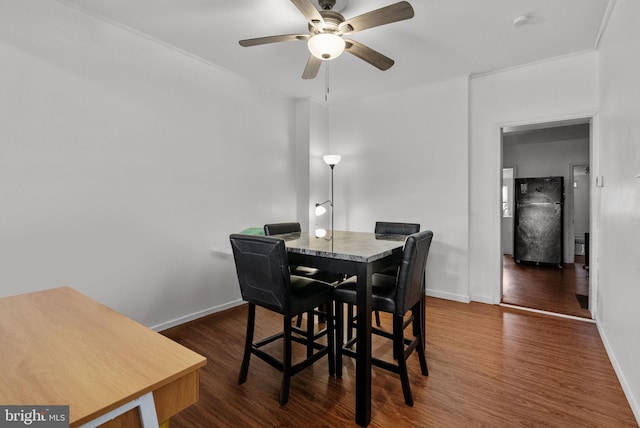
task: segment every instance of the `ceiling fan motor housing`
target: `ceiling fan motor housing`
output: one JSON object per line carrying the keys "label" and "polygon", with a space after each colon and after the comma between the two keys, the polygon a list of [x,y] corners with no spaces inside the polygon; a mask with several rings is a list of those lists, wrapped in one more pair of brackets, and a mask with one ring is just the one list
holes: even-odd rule
{"label": "ceiling fan motor housing", "polygon": [[323,32],[334,33],[338,31],[339,25],[345,21],[345,19],[340,13],[328,10],[319,11],[324,21],[324,25],[321,29],[319,24],[316,28],[310,22],[309,26],[309,30],[316,33]]}

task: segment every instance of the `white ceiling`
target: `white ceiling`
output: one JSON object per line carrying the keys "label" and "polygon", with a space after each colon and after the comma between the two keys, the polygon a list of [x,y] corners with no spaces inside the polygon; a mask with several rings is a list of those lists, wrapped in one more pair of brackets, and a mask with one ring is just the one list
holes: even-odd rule
{"label": "white ceiling", "polygon": [[[484,73],[594,49],[597,44],[610,0],[410,0],[416,15],[412,19],[354,33],[350,37],[394,59],[396,64],[387,71],[381,71],[348,53],[324,64],[315,80],[302,80],[301,76],[309,54],[305,42],[297,41],[243,48],[237,42],[242,39],[274,35],[308,32],[306,20],[290,0],[57,0],[62,3],[196,57],[282,95],[298,98],[310,97],[324,103],[327,63],[329,64],[329,104],[386,93],[397,92],[471,74]],[[349,0],[342,12],[346,19],[394,3],[398,0]],[[512,20],[521,15],[529,16],[529,24],[515,27]]]}

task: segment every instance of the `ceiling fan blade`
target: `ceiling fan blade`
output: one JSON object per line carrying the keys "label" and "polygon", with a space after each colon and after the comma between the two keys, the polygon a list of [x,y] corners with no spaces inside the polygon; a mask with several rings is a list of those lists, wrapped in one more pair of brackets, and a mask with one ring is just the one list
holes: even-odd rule
{"label": "ceiling fan blade", "polygon": [[304,79],[312,79],[316,77],[322,63],[322,60],[317,58],[312,55],[310,55],[304,70],[302,77]]}
{"label": "ceiling fan blade", "polygon": [[378,9],[369,12],[347,20],[340,24],[339,29],[339,33],[344,34],[352,33],[374,27],[409,19],[414,16],[414,11],[411,5],[406,1],[402,1],[397,3]]}
{"label": "ceiling fan blade", "polygon": [[310,0],[290,0],[296,6],[309,22],[313,26],[320,29],[324,27],[325,23],[323,18],[319,12]]}
{"label": "ceiling fan blade", "polygon": [[394,65],[394,61],[382,54],[362,44],[352,40],[345,40],[346,44],[345,51],[346,51],[376,67],[381,70],[387,70]]}
{"label": "ceiling fan blade", "polygon": [[241,46],[246,47],[281,42],[300,40],[307,40],[310,36],[307,34],[291,34],[289,35],[282,35],[263,37],[242,40],[238,41]]}

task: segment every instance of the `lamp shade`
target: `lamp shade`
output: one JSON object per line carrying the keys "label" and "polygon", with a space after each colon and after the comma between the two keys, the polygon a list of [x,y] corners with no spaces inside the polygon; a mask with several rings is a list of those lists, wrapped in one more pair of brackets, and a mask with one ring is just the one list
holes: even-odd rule
{"label": "lamp shade", "polygon": [[326,213],[326,211],[327,211],[325,207],[319,204],[316,204],[315,213],[316,216],[320,216]]}
{"label": "lamp shade", "polygon": [[335,165],[339,163],[341,159],[341,155],[324,155],[323,158],[324,162],[329,165]]}
{"label": "lamp shade", "polygon": [[313,36],[308,40],[308,48],[312,55],[321,60],[330,60],[336,58],[341,55],[344,50],[346,45],[344,39],[337,35],[329,33],[321,33]]}

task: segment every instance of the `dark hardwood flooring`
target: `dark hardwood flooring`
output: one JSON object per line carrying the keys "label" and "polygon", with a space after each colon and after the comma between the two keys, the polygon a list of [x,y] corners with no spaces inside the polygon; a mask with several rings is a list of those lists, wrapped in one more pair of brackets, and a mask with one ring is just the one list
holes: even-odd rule
{"label": "dark hardwood flooring", "polygon": [[[398,376],[381,369],[372,368],[372,427],[638,427],[594,324],[478,303],[466,304],[427,297],[427,359],[430,373],[428,377],[421,376],[417,356],[412,355],[408,362],[410,379],[415,405],[409,408],[404,402]],[[290,402],[282,408],[278,403],[281,374],[257,358],[252,358],[247,383],[237,385],[246,321],[246,307],[244,305],[164,331],[164,335],[207,357],[209,363],[201,370],[200,401],[174,417],[171,422],[171,428],[205,427],[354,427],[354,361],[345,357],[343,379],[329,378],[326,358],[292,377]],[[257,335],[267,335],[281,329],[281,316],[258,308]],[[378,337],[373,346],[374,355],[391,356],[389,343]],[[391,318],[382,313],[383,324],[388,327]]]}
{"label": "dark hardwood flooring", "polygon": [[516,264],[512,256],[504,255],[503,260],[503,303],[568,315],[586,318],[592,318],[589,310],[581,307],[575,294],[589,295],[589,271],[583,268],[584,262],[584,256],[576,256],[575,264],[564,264],[562,269],[555,266],[523,264]]}

